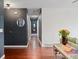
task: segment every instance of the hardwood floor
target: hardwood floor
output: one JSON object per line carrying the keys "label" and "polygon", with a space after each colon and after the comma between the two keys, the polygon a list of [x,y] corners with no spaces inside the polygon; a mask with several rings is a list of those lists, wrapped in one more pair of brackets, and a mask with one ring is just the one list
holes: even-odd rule
{"label": "hardwood floor", "polygon": [[39,39],[36,37],[32,37],[30,40],[27,48],[5,48],[5,59],[55,59],[54,56],[53,48],[44,48],[39,45],[41,45]]}
{"label": "hardwood floor", "polygon": [[20,49],[16,48],[18,49],[14,48],[16,49],[12,48],[14,49],[10,48],[8,49],[7,47],[5,50],[5,59],[56,59],[54,58],[53,49],[51,48],[37,48],[33,49],[27,48],[21,48]]}
{"label": "hardwood floor", "polygon": [[30,40],[28,42],[28,47],[31,48],[37,48],[41,47],[41,42],[37,36],[32,36]]}

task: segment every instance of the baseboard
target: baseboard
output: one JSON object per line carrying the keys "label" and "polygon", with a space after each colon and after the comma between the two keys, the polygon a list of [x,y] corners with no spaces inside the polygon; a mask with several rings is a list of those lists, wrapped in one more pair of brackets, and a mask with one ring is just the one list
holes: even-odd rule
{"label": "baseboard", "polygon": [[3,55],[0,59],[5,59],[5,55]]}
{"label": "baseboard", "polygon": [[29,46],[27,45],[5,45],[4,48],[27,48]]}

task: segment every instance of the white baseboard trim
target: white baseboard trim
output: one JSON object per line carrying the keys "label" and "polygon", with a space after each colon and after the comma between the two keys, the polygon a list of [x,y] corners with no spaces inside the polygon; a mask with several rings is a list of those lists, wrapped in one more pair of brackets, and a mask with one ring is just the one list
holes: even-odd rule
{"label": "white baseboard trim", "polygon": [[5,45],[4,48],[27,48],[29,46],[27,45]]}
{"label": "white baseboard trim", "polygon": [[5,55],[3,55],[0,59],[5,59]]}

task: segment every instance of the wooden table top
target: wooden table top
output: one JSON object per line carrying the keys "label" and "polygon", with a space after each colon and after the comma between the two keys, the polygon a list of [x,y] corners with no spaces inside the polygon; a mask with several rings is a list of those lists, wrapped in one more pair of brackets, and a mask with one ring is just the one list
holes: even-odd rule
{"label": "wooden table top", "polygon": [[64,50],[63,45],[61,44],[55,44],[54,47],[62,54],[67,58],[70,59],[78,59],[78,51],[79,50],[75,51],[76,50],[68,52]]}

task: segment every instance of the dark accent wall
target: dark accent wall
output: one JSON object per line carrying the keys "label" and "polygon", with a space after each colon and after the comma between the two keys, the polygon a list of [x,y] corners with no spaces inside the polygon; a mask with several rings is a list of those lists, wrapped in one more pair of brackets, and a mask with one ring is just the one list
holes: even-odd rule
{"label": "dark accent wall", "polygon": [[[4,52],[4,33],[2,32],[0,32],[0,58],[3,56]],[[3,29],[4,20],[3,15],[3,0],[0,0],[0,29]]]}
{"label": "dark accent wall", "polygon": [[26,18],[27,13],[27,9],[25,8],[13,8],[9,9],[5,9],[4,12],[5,10],[4,17],[4,35],[5,33],[4,37],[4,41],[5,45],[27,45],[28,40],[27,35],[27,16]]}

